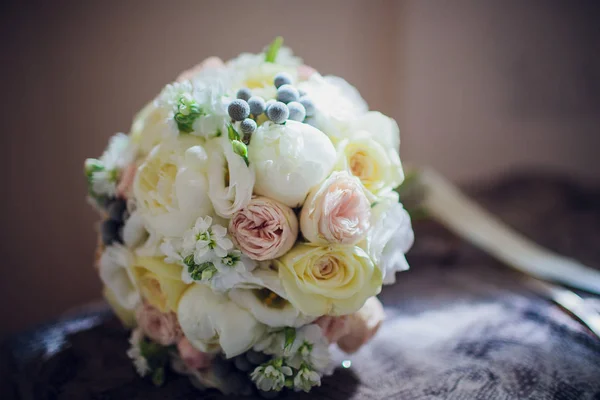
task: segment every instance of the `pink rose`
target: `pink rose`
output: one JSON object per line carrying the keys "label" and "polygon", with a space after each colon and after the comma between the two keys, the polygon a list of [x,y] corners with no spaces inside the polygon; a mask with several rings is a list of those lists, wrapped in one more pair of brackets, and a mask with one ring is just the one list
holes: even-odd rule
{"label": "pink rose", "polygon": [[323,335],[328,339],[329,343],[336,343],[343,337],[350,333],[350,326],[348,316],[344,315],[345,316],[323,316],[317,319],[314,323],[321,327]]}
{"label": "pink rose", "polygon": [[233,240],[242,252],[252,259],[261,261],[277,258],[289,251],[294,244],[298,234],[298,223],[297,218],[293,210],[287,206],[276,201],[265,197],[253,197],[246,207],[235,213],[230,221],[229,230]]}
{"label": "pink rose", "polygon": [[374,336],[380,327],[385,317],[384,309],[380,301],[375,297],[371,297],[366,302],[364,306],[358,311],[348,316],[348,329],[349,333],[341,337],[337,343],[340,349],[347,353],[354,353]]}
{"label": "pink rose", "polygon": [[209,57],[200,63],[189,69],[184,71],[177,77],[176,81],[179,82],[190,79],[200,72],[205,69],[214,69],[223,67],[224,65],[223,61],[217,57]]}
{"label": "pink rose", "polygon": [[181,358],[187,367],[193,370],[204,369],[208,368],[212,364],[212,360],[214,357],[214,355],[207,353],[202,352],[193,347],[191,343],[184,337],[182,337],[177,344],[177,347]]}
{"label": "pink rose", "polygon": [[321,244],[335,243],[349,245],[354,245],[364,238],[370,227],[370,221],[371,205],[362,187],[359,179],[344,172],[334,172],[320,186],[310,192],[302,209],[300,217],[301,230],[305,238],[311,242]]}
{"label": "pink rose", "polygon": [[136,309],[136,318],[138,325],[149,338],[164,346],[168,346],[177,343],[182,335],[181,329],[174,313],[161,313],[158,309],[147,303],[144,303]]}

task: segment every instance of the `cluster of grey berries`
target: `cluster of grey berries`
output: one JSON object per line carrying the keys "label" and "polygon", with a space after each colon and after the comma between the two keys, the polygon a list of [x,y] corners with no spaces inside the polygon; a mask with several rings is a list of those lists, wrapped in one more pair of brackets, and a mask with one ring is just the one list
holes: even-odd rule
{"label": "cluster of grey berries", "polygon": [[239,121],[241,131],[246,135],[251,135],[257,128],[256,119],[264,113],[268,119],[277,124],[282,124],[289,120],[303,122],[306,118],[314,115],[315,107],[311,99],[303,92],[296,89],[292,84],[292,79],[290,75],[286,73],[278,73],[274,79],[274,84],[277,89],[276,99],[266,101],[262,98],[258,96],[252,96],[251,90],[247,88],[243,88],[238,91],[236,95],[237,99],[232,101],[228,107],[228,113],[233,121]]}

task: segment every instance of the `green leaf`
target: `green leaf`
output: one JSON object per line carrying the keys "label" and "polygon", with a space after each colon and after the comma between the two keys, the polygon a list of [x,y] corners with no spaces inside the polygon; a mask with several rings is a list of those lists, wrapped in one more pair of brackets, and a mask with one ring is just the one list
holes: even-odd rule
{"label": "green leaf", "polygon": [[228,124],[227,127],[229,140],[233,141],[234,140],[240,140],[240,136],[238,132],[235,129],[232,124]]}
{"label": "green leaf", "polygon": [[280,35],[274,39],[274,40],[269,46],[266,53],[265,60],[267,62],[274,63],[277,57],[277,55],[280,49],[283,44],[283,39]]}
{"label": "green leaf", "polygon": [[159,367],[152,372],[152,381],[154,385],[158,387],[163,385],[165,382],[165,368],[163,367]]}
{"label": "green leaf", "polygon": [[290,348],[293,344],[296,338],[296,328],[287,327],[285,328],[284,329],[285,341],[284,346],[284,350],[286,350]]}

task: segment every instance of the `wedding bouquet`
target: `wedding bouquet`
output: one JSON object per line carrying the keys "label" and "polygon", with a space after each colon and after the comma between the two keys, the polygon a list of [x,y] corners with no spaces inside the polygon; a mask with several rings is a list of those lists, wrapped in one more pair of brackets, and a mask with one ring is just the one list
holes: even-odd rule
{"label": "wedding bouquet", "polygon": [[395,121],[368,108],[356,89],[339,77],[320,75],[282,46],[279,38],[260,54],[243,54],[227,62],[212,57],[178,77],[135,117],[129,134],[115,134],[101,158],[86,160],[85,167],[90,202],[102,213],[96,266],[103,284],[105,297],[125,325],[133,329],[128,353],[140,375],[150,377],[158,386],[166,380],[168,370],[188,375],[197,388],[216,388],[225,393],[249,394],[256,390],[268,397],[284,390],[308,391],[321,383],[322,376],[333,371],[329,348],[334,345],[351,354],[374,335],[383,319],[383,307],[376,297],[383,285],[395,282],[395,272],[409,268],[405,256],[413,241],[411,222],[395,190],[405,179],[399,156],[399,131]]}

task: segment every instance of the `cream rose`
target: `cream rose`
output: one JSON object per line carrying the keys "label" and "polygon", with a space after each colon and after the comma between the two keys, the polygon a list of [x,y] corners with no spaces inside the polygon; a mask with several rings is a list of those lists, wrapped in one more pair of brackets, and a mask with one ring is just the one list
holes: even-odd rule
{"label": "cream rose", "polygon": [[228,218],[248,204],[251,198],[255,181],[255,174],[252,166],[248,167],[243,158],[233,152],[231,143],[225,135],[211,140],[208,144],[210,154],[209,158],[210,162],[208,169],[209,179],[209,187],[208,194],[212,202],[215,211],[220,217]]}
{"label": "cream rose", "polygon": [[382,273],[373,263],[366,253],[358,247],[337,245],[325,246],[316,246],[309,244],[299,244],[276,262],[279,268],[279,276],[285,289],[288,300],[303,313],[314,316],[331,315],[343,315],[351,313],[361,308],[367,298],[378,294],[381,288],[382,280]]}
{"label": "cream rose", "polygon": [[132,267],[132,271],[135,279],[143,298],[160,311],[164,313],[176,310],[178,302],[188,285],[181,281],[181,271],[182,267],[178,265],[165,263],[160,257],[137,257]]}
{"label": "cream rose", "polygon": [[358,179],[344,172],[334,172],[317,188],[312,190],[304,204],[300,217],[301,231],[307,240],[314,243],[325,244],[331,243],[352,245],[357,243],[364,238],[370,226],[370,211],[371,205]]}
{"label": "cream rose", "polygon": [[260,196],[252,199],[247,206],[235,213],[229,223],[229,232],[234,242],[242,252],[252,259],[260,261],[274,259],[281,256],[291,249],[295,242],[298,234],[298,223],[296,215],[292,209],[274,200]]}
{"label": "cream rose", "polygon": [[178,319],[185,336],[194,347],[203,352],[214,353],[222,349],[228,359],[243,353],[251,348],[263,335],[265,327],[261,324],[247,311],[241,308],[229,299],[226,295],[213,292],[207,285],[195,284],[185,292],[179,303],[178,312]]}
{"label": "cream rose", "polygon": [[213,210],[211,203],[208,197],[208,181],[206,175],[207,154],[202,144],[203,140],[189,135],[185,135],[166,141],[155,147],[145,161],[139,168],[134,181],[134,194],[137,201],[138,210],[149,230],[168,237],[178,237],[194,223],[198,217],[212,214]]}
{"label": "cream rose", "polygon": [[148,303],[143,303],[136,309],[136,318],[139,328],[151,339],[164,346],[169,346],[177,343],[181,337],[182,333],[175,314],[171,312],[167,313],[163,313]]}
{"label": "cream rose", "polygon": [[256,171],[255,193],[274,199],[290,207],[297,207],[303,203],[310,189],[325,179],[333,168],[336,156],[335,150],[331,142],[324,133],[309,125],[295,121],[288,120],[285,125],[274,124],[270,122],[263,123],[253,135],[248,150],[249,159]]}
{"label": "cream rose", "polygon": [[346,170],[358,178],[367,190],[376,195],[390,191],[401,184],[404,179],[403,171],[397,151],[390,148],[383,147],[380,143],[375,140],[366,132],[359,133],[352,139],[348,139],[341,141],[338,147],[339,162],[338,166],[342,169]]}
{"label": "cream rose", "polygon": [[409,269],[405,254],[414,243],[414,235],[409,214],[399,202],[399,198],[397,192],[392,192],[379,199],[373,208],[371,220],[372,227],[364,241],[359,244],[367,253],[381,270],[384,284],[390,284],[395,282],[395,272]]}

